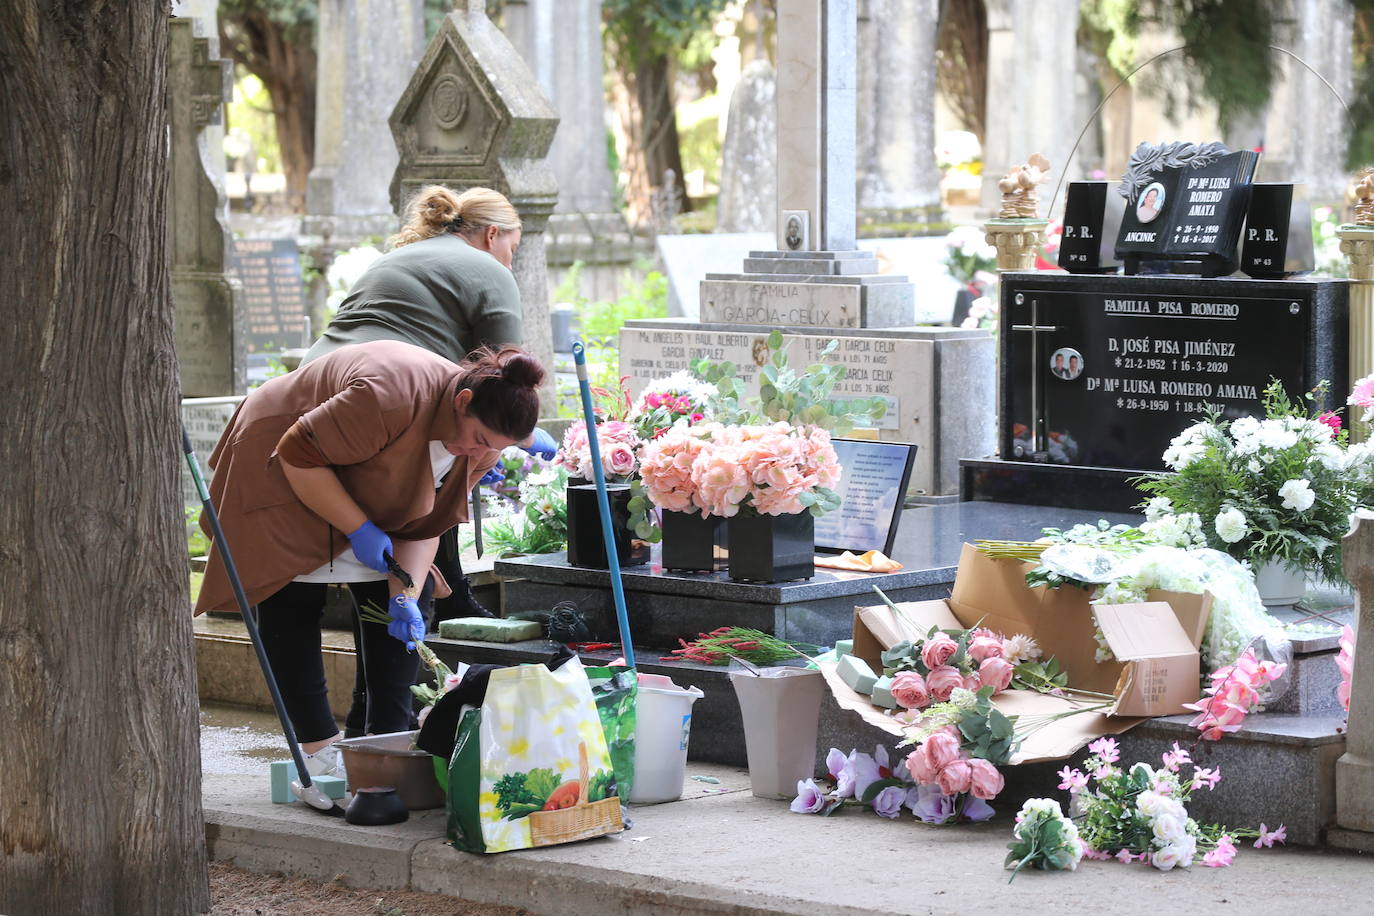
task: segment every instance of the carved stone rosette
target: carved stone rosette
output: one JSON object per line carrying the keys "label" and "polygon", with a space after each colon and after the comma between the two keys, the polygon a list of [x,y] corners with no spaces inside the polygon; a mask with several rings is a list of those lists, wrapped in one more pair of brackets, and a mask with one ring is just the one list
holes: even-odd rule
{"label": "carved stone rosette", "polygon": [[990,219],[985,224],[985,235],[987,242],[995,247],[997,252],[997,267],[998,271],[1019,270],[1029,270],[1034,268],[1037,254],[1044,243],[1048,221],[1044,219]]}

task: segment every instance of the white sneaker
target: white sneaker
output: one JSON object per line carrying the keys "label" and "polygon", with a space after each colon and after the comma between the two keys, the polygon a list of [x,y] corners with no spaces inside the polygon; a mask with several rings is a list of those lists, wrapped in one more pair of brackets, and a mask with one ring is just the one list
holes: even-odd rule
{"label": "white sneaker", "polygon": [[305,763],[307,772],[313,777],[324,776],[333,776],[346,780],[346,771],[342,751],[336,746],[332,744],[312,754],[305,755]]}

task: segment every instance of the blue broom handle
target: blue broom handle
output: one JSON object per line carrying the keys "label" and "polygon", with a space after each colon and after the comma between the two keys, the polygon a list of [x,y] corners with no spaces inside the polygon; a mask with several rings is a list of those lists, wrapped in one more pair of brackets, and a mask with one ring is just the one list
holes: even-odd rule
{"label": "blue broom handle", "polygon": [[585,348],[580,340],[573,344],[572,350],[584,414],[593,473],[597,491],[597,499],[615,609],[625,661],[630,668],[635,668],[636,664],[628,620],[617,550],[613,530],[606,482],[602,466],[596,422],[587,370]]}

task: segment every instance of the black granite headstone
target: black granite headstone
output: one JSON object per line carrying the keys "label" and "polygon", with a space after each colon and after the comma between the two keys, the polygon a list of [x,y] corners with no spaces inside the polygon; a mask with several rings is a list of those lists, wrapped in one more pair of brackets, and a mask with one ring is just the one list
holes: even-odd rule
{"label": "black granite headstone", "polygon": [[246,348],[249,353],[280,350],[308,343],[304,339],[308,309],[305,299],[299,251],[295,239],[235,239],[230,267],[242,283],[242,302],[245,310]]}
{"label": "black granite headstone", "polygon": [[1303,186],[1286,183],[1257,183],[1253,185],[1244,234],[1240,269],[1253,278],[1275,279],[1313,270],[1313,253],[1310,206]]}
{"label": "black granite headstone", "polygon": [[1063,228],[1058,255],[1058,266],[1072,273],[1114,272],[1118,266],[1112,256],[1112,244],[1119,226],[1123,209],[1120,197],[1109,193],[1109,183],[1104,181],[1076,181],[1068,184],[1063,221]]}
{"label": "black granite headstone", "polygon": [[1154,147],[1144,144],[1133,154],[1123,188],[1128,203],[1114,250],[1124,260],[1127,274],[1137,274],[1148,261],[1165,261],[1172,272],[1184,271],[1183,265],[1194,264],[1205,277],[1233,273],[1237,266],[1237,246],[1249,199],[1250,186],[1259,155],[1250,151],[1227,153],[1217,144],[1201,146],[1177,143]]}
{"label": "black granite headstone", "polygon": [[1260,412],[1262,391],[1274,376],[1296,397],[1325,378],[1337,393],[1347,385],[1346,284],[1336,281],[1209,280],[1185,277],[1069,277],[1040,273],[1004,274],[1001,305],[1005,329],[1000,337],[1004,404],[999,449],[1005,459],[1136,469],[1162,469],[1161,457],[1171,438],[1214,404],[1230,417]]}

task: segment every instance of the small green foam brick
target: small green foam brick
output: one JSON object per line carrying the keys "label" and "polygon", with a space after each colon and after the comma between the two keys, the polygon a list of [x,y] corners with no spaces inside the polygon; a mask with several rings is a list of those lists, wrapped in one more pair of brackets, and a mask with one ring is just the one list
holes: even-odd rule
{"label": "small green foam brick", "polygon": [[853,655],[845,655],[838,663],[837,672],[842,681],[852,689],[859,693],[867,695],[871,693],[878,678],[868,665],[861,659]]}
{"label": "small green foam brick", "polygon": [[891,694],[892,677],[885,675],[877,680],[872,690],[870,697],[874,704],[889,709],[897,709],[899,705]]}
{"label": "small green foam brick", "polygon": [[834,652],[837,659],[842,658],[847,655],[851,655],[853,650],[853,639],[846,639],[844,640],[836,640],[834,648]]}
{"label": "small green foam brick", "polygon": [[[273,761],[270,766],[271,780],[271,801],[276,804],[285,804],[296,800],[296,796],[290,789],[290,783],[297,778],[297,771],[293,761]],[[312,783],[323,791],[332,799],[342,799],[345,793],[345,780],[339,777],[323,775],[312,777]]]}
{"label": "small green foam brick", "polygon": [[542,628],[538,621],[509,618],[491,618],[471,617],[446,620],[439,622],[439,634],[441,638],[502,643],[507,643],[541,638]]}

